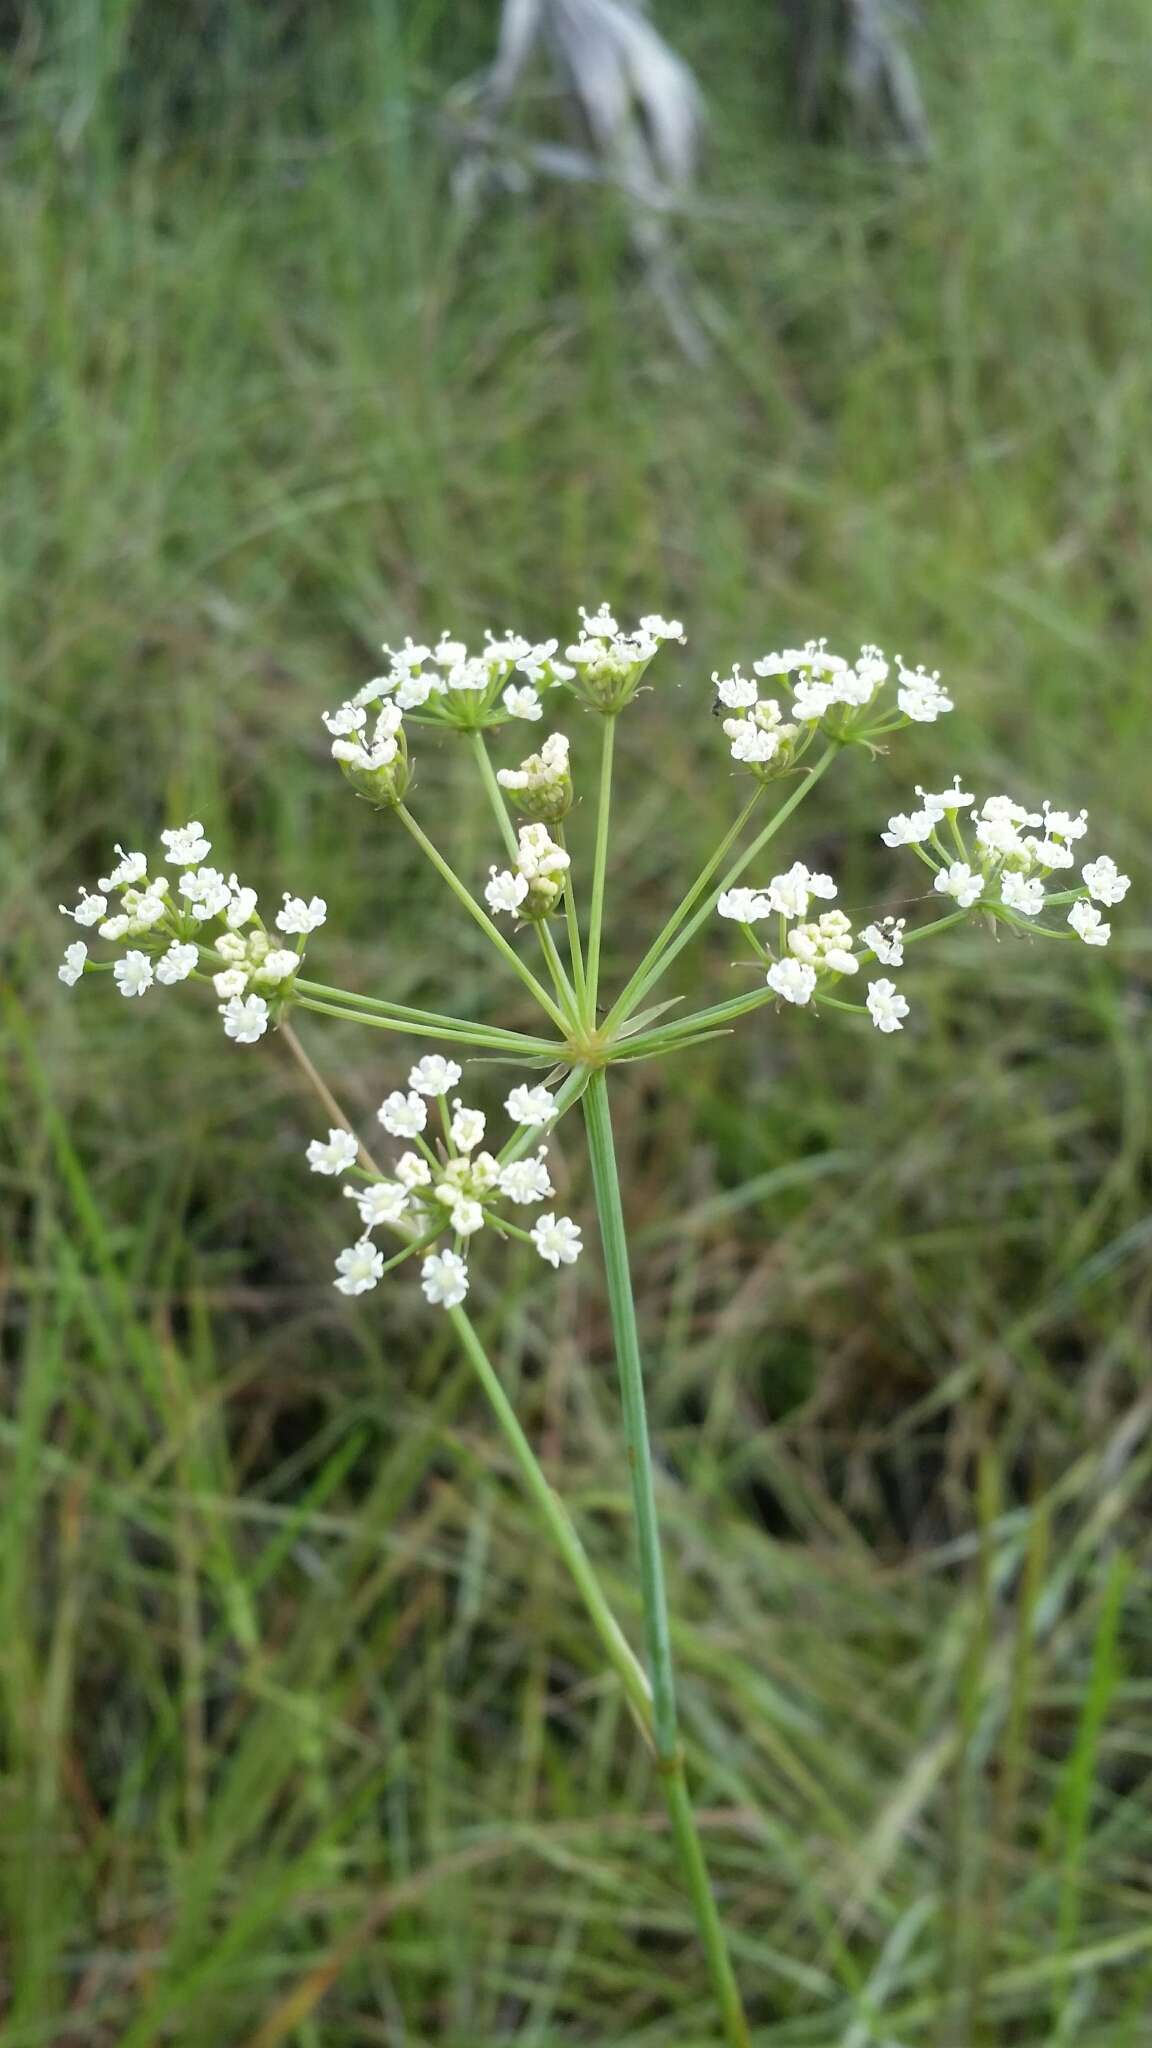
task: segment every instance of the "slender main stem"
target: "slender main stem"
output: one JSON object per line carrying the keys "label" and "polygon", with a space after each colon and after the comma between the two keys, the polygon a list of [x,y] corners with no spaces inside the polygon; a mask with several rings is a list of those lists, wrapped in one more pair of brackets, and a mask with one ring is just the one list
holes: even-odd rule
{"label": "slender main stem", "polygon": [[586,975],[588,1018],[589,1025],[595,1028],[599,976],[610,816],[616,718],[611,714],[605,714],[602,721],[603,729],[593,873],[589,920]]}
{"label": "slender main stem", "polygon": [[750,2048],[750,2035],[686,1782],[675,1692],[675,1681],[643,1377],[605,1072],[593,1073],[583,1099],[619,1375],[627,1455],[630,1467],[648,1662],[653,1704],[653,1734],[660,1777],[729,2048]]}
{"label": "slender main stem", "polygon": [[[575,1585],[647,1743],[653,1748],[651,1689],[647,1677],[611,1609],[580,1538],[562,1502],[543,1471],[474,1326],[461,1309],[455,1308],[447,1312],[508,1444],[525,1487]],[[360,1145],[360,1159],[368,1171],[379,1176],[380,1169],[290,1024],[281,1025],[280,1037],[335,1126],[349,1131]],[[579,1069],[570,1075],[561,1096],[575,1097],[584,1080]],[[421,1247],[417,1240],[399,1256],[404,1258]]]}
{"label": "slender main stem", "polygon": [[648,1680],[609,1606],[584,1546],[560,1499],[544,1473],[470,1319],[458,1308],[448,1311],[450,1321],[484,1391],[513,1456],[525,1488],[583,1600],[586,1609],[645,1738],[652,1744],[652,1706]]}
{"label": "slender main stem", "polygon": [[561,1032],[567,1035],[570,1025],[561,1008],[523,961],[418,824],[404,804],[395,806],[396,814],[450,889]]}

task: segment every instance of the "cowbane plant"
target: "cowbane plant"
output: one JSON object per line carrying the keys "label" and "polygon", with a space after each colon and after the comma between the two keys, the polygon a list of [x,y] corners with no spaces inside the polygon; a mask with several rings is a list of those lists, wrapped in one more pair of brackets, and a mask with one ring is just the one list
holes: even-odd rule
{"label": "cowbane plant", "polygon": [[[305,1167],[330,1185],[349,1238],[336,1257],[335,1288],[356,1301],[413,1273],[428,1311],[448,1318],[502,1429],[540,1522],[569,1571],[656,1766],[727,2042],[747,2045],[749,2030],[686,1784],[627,1234],[616,1166],[610,1098],[615,1065],[676,1055],[743,1019],[758,1029],[806,1028],[826,1014],[834,1028],[891,1038],[916,1026],[915,988],[906,971],[909,949],[964,921],[1005,937],[1103,948],[1130,886],[1110,855],[1091,847],[1087,814],[1002,794],[920,788],[877,830],[908,911],[852,918],[839,903],[837,878],[795,854],[787,866],[771,858],[775,841],[841,754],[856,747],[875,757],[910,726],[934,724],[954,708],[940,677],[866,645],[851,659],[814,639],[714,677],[711,697],[730,762],[737,815],[621,988],[604,995],[600,965],[608,886],[628,887],[609,859],[617,720],[636,700],[663,648],[684,638],[680,624],[652,614],[628,631],[601,605],[566,643],[490,634],[477,652],[449,636],[388,650],[385,671],[323,717],[335,763],[355,795],[375,809],[382,829],[406,832],[539,1012],[538,1030],[526,1033],[310,979],[310,950],[322,946],[327,904],[318,895],[288,894],[266,914],[254,890],[212,863],[212,845],[199,820],[162,831],[156,855],[118,847],[109,873],[64,912],[84,936],[71,939],[58,974],[70,986],[106,974],[126,1001],[148,1000],[182,982],[206,994],[230,1042],[249,1049],[274,1036],[296,1060],[325,1113],[303,1148]],[[580,1107],[619,1372],[621,1424],[632,1485],[644,1642],[638,1655],[619,1626],[568,1513],[543,1471],[464,1305],[478,1284],[497,1295],[506,1258],[538,1258],[555,1283],[582,1255],[582,1222],[561,1211],[548,1154],[554,1131]],[[474,765],[494,829],[488,872],[459,876],[409,805],[418,740],[458,745]],[[294,1027],[297,1013],[348,1020],[417,1044],[383,1078],[375,1131],[356,1132]],[[658,988],[679,954],[715,918],[738,952],[728,993],[683,1015]],[[478,1106],[463,1062],[476,1055],[522,1070],[505,1080],[501,1112]],[[573,721],[599,730],[599,768],[590,790],[574,783],[569,749]],[[595,815],[591,863],[578,873],[565,839],[565,819],[580,796]],[[494,741],[512,756],[496,767],[489,750]]]}

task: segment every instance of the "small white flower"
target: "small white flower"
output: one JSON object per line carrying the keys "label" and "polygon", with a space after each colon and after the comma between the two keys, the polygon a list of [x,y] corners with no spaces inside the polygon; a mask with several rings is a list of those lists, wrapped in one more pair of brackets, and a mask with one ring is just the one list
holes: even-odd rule
{"label": "small white flower", "polygon": [[1120,873],[1115,862],[1110,856],[1102,855],[1082,868],[1082,876],[1090,896],[1098,903],[1109,905],[1119,904],[1125,898],[1130,886],[1130,877]]}
{"label": "small white flower", "polygon": [[886,965],[898,966],[902,964],[904,956],[903,940],[905,920],[888,917],[863,929],[860,935],[861,942],[870,948],[880,962]]}
{"label": "small white flower", "polygon": [[1078,815],[1053,809],[1046,798],[1043,803],[1043,822],[1048,835],[1065,839],[1078,840],[1084,836],[1088,828],[1088,812],[1083,808]]}
{"label": "small white flower", "polygon": [[751,924],[769,917],[772,913],[772,906],[766,893],[749,888],[735,888],[721,893],[716,906],[719,916],[744,924]]}
{"label": "small white flower", "polygon": [[408,1079],[409,1088],[423,1095],[434,1098],[444,1096],[460,1081],[462,1070],[458,1064],[436,1053],[421,1058],[411,1069]]}
{"label": "small white flower", "polygon": [[248,958],[248,949],[246,940],[237,932],[225,931],[216,936],[214,942],[215,950],[232,965],[244,964]]}
{"label": "small white flower", "polygon": [[1029,836],[1024,843],[1027,850],[1041,867],[1048,869],[1068,869],[1075,866],[1075,858],[1072,849],[1056,838],[1040,838]]}
{"label": "small white flower", "polygon": [[391,1092],[377,1111],[377,1118],[391,1136],[407,1138],[418,1135],[425,1129],[427,1121],[427,1104],[420,1094],[413,1092],[406,1095],[399,1090]]}
{"label": "small white flower", "polygon": [[880,979],[869,984],[866,999],[867,1007],[874,1025],[883,1033],[891,1033],[902,1029],[902,1019],[909,1014],[909,1006],[907,1000],[889,979]]}
{"label": "small white flower", "polygon": [[505,1198],[519,1205],[527,1205],[541,1201],[554,1192],[545,1161],[545,1154],[541,1151],[536,1157],[513,1161],[499,1168],[499,1188]]}
{"label": "small white flower", "polygon": [[342,1128],[334,1127],[329,1129],[328,1141],[314,1140],[309,1143],[305,1155],[311,1170],[322,1175],[333,1176],[340,1174],[355,1164],[359,1155],[359,1145],[352,1133]]}
{"label": "small white flower", "polygon": [[459,1305],[466,1297],[468,1290],[468,1269],[463,1259],[451,1250],[440,1254],[431,1254],[424,1259],[421,1270],[423,1294],[430,1304],[449,1308]]}
{"label": "small white flower", "polygon": [[156,980],[165,985],[172,985],[187,979],[196,968],[199,956],[198,946],[188,943],[174,942],[157,961],[155,970]]}
{"label": "small white flower", "polygon": [[938,821],[929,810],[924,809],[912,814],[898,814],[888,819],[888,829],[881,834],[882,843],[891,848],[922,843],[929,839]]}
{"label": "small white flower", "polygon": [[396,1174],[398,1179],[405,1188],[410,1191],[431,1184],[431,1170],[428,1162],[422,1155],[409,1151],[401,1155],[396,1164]]}
{"label": "small white flower", "polygon": [[443,694],[440,679],[430,674],[412,673],[405,676],[396,687],[394,701],[398,709],[402,712],[420,709],[433,694]]}
{"label": "small white flower", "polygon": [[325,921],[327,908],[326,901],[318,896],[313,896],[308,902],[299,897],[293,897],[285,892],[283,908],[277,913],[275,921],[277,928],[285,934],[308,934],[322,926]]}
{"label": "small white flower", "polygon": [[483,1227],[485,1219],[482,1205],[473,1198],[465,1196],[457,1196],[450,1211],[450,1220],[453,1229],[458,1236],[469,1236]]}
{"label": "small white flower", "polygon": [[212,976],[213,986],[220,997],[226,999],[243,995],[248,985],[248,975],[245,969],[237,965]]}
{"label": "small white flower", "polygon": [[503,693],[503,705],[509,715],[534,722],[540,719],[544,713],[540,696],[537,690],[529,685],[510,685]]}
{"label": "small white flower", "polygon": [[530,1231],[532,1241],[540,1257],[557,1269],[562,1265],[575,1264],[582,1250],[581,1228],[569,1217],[558,1217],[549,1211],[538,1218]]}
{"label": "small white flower", "polygon": [[506,1112],[514,1123],[528,1127],[541,1126],[555,1114],[556,1099],[553,1093],[543,1085],[532,1087],[521,1085],[512,1089],[505,1103]]}
{"label": "small white flower", "polygon": [[273,948],[253,968],[254,977],[260,982],[275,986],[282,983],[293,975],[301,963],[301,954],[285,948]]}
{"label": "small white flower", "polygon": [[750,709],[757,703],[758,687],[755,681],[742,675],[738,664],[729,677],[721,678],[717,672],[713,672],[712,679],[719,703],[732,710]]}
{"label": "small white flower", "polygon": [[192,916],[198,921],[206,921],[224,912],[231,901],[231,890],[224,876],[218,871],[209,867],[201,867],[194,870],[185,870],[179,881],[179,891],[188,901]]}
{"label": "small white flower", "polygon": [[155,884],[144,893],[127,891],[124,898],[125,907],[130,916],[132,929],[136,932],[150,929],[164,919],[168,909],[164,893],[159,884]]}
{"label": "small white flower", "polygon": [[770,908],[787,918],[803,917],[807,911],[811,896],[832,900],[836,894],[836,887],[830,876],[819,873],[811,873],[803,863],[797,862],[786,873],[773,877],[767,891]]}
{"label": "small white flower", "polygon": [[331,736],[338,737],[345,737],[355,732],[362,730],[366,722],[366,712],[363,706],[352,701],[348,701],[341,705],[333,712],[322,712],[323,723]]}
{"label": "small white flower", "polygon": [[95,894],[89,895],[87,891],[82,889],[80,898],[75,908],[70,910],[65,905],[59,905],[60,913],[71,918],[79,925],[86,928],[96,924],[104,915],[107,908],[106,896]]}
{"label": "small white flower", "polygon": [[227,926],[232,931],[237,931],[251,921],[257,906],[257,891],[248,887],[242,887],[234,875],[229,878],[230,899],[224,913]]}
{"label": "small white flower", "polygon": [[394,1226],[401,1222],[408,1204],[408,1191],[399,1181],[379,1180],[364,1188],[346,1186],[343,1194],[356,1202],[365,1231],[384,1225]]}
{"label": "small white flower", "polygon": [[110,940],[118,940],[127,935],[132,927],[132,919],[126,915],[118,914],[102,923],[99,928],[100,937]]}
{"label": "small white flower", "polygon": [[685,637],[684,630],[681,622],[677,620],[668,620],[657,614],[643,616],[639,622],[639,631],[648,637],[662,642],[672,640],[676,640],[683,644]]}
{"label": "small white flower", "polygon": [[114,964],[113,974],[121,994],[127,998],[142,996],[153,983],[153,969],[148,956],[139,951],[130,951]]}
{"label": "small white flower", "polygon": [[1044,883],[1038,878],[1029,878],[1018,872],[1008,871],[1003,874],[1001,882],[1001,900],[1005,907],[1019,912],[1030,917],[1038,916],[1043,910],[1045,902]]}
{"label": "small white flower", "polygon": [[1032,856],[1029,844],[1025,842],[1014,822],[1006,815],[981,816],[976,826],[976,841],[983,849],[999,860],[1010,860],[1031,866]]}
{"label": "small white flower", "polygon": [[375,1288],[382,1275],[384,1262],[383,1253],[368,1240],[363,1239],[339,1252],[335,1262],[339,1276],[333,1285],[347,1296],[356,1296]]}
{"label": "small white flower", "polygon": [[952,896],[960,907],[965,909],[971,907],[979,900],[983,889],[983,877],[978,873],[974,874],[966,862],[955,861],[934,876],[934,888],[939,893]]}
{"label": "small white flower", "polygon": [[723,728],[731,743],[730,749],[731,757],[739,763],[747,765],[765,765],[771,762],[779,751],[784,737],[780,730],[764,727],[751,717],[730,719],[723,721]]}
{"label": "small white flower", "polygon": [[522,874],[509,871],[499,871],[493,866],[490,872],[491,878],[484,890],[486,902],[493,913],[514,914],[528,895],[528,882]]}
{"label": "small white flower", "polygon": [[233,996],[220,1009],[226,1036],[240,1044],[255,1044],[268,1029],[269,1009],[267,1002],[259,996],[252,995],[247,997]]}
{"label": "small white flower", "polygon": [[1005,823],[1017,827],[1025,825],[1036,826],[1043,822],[1041,814],[1031,812],[1006,794],[987,798],[981,807],[980,816],[986,820]]}
{"label": "small white flower", "polygon": [[466,1153],[473,1152],[483,1139],[486,1121],[482,1112],[468,1107],[458,1100],[455,1105],[455,1112],[449,1129],[452,1141],[459,1151]]}
{"label": "small white flower", "polygon": [[1067,922],[1087,945],[1104,946],[1110,941],[1111,926],[1102,920],[1100,911],[1092,904],[1080,898],[1070,908]]}
{"label": "small white flower", "polygon": [[920,798],[924,809],[938,817],[943,817],[949,812],[970,808],[975,801],[974,794],[961,791],[959,775],[956,775],[952,789],[938,793],[927,792],[917,785],[916,792]]}
{"label": "small white flower", "polygon": [[769,969],[766,978],[767,984],[778,996],[795,1005],[803,1005],[808,1003],[816,987],[817,976],[813,967],[794,958],[787,958],[774,963]]}
{"label": "small white flower", "polygon": [[174,866],[194,866],[205,860],[211,849],[211,844],[204,835],[204,829],[199,820],[192,820],[185,826],[161,831],[160,838],[166,849],[166,860]]}
{"label": "small white flower", "polygon": [[903,664],[902,657],[897,656],[898,678],[897,703],[903,715],[916,722],[933,722],[941,715],[953,710],[953,702],[945,693],[940,683],[938,673],[926,674],[921,666],[910,672]]}
{"label": "small white flower", "polygon": [[100,888],[105,891],[118,887],[133,885],[143,879],[147,872],[147,858],[142,852],[126,852],[118,842],[114,848],[120,859],[109,876],[100,880]]}
{"label": "small white flower", "polygon": [[85,942],[77,941],[72,943],[66,948],[63,961],[58,969],[58,979],[67,986],[73,986],[82,976],[88,950]]}

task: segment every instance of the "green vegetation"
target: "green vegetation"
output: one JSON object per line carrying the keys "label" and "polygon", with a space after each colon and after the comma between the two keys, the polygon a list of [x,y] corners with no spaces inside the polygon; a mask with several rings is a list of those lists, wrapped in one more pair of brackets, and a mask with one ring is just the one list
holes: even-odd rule
{"label": "green vegetation", "polygon": [[[687,242],[716,352],[708,372],[688,369],[629,264],[625,227],[608,195],[549,191],[464,224],[450,209],[438,115],[445,86],[486,54],[491,11],[472,5],[166,8],[84,0],[35,17],[7,47],[0,184],[0,660],[3,676],[3,1283],[8,1345],[0,1435],[0,1814],[5,2048],[433,2048],[710,2048],[715,2026],[658,1792],[582,1610],[547,1552],[451,1334],[404,1283],[349,1308],[327,1286],[337,1225],[301,1167],[318,1119],[285,1058],[229,1046],[188,990],[127,1006],[104,985],[58,990],[59,898],[164,821],[196,814],[245,880],[326,894],[325,980],[523,1025],[525,1008],[395,829],[350,798],[327,762],[318,712],[373,671],[380,641],[451,625],[561,632],[580,601],[678,613],[691,640],[621,723],[636,937],[646,941],[739,799],[707,711],[709,671],[793,637],[874,638],[944,672],[959,710],[877,763],[843,762],[786,843],[841,874],[846,908],[904,883],[874,835],[919,779],[1089,804],[1136,885],[1108,956],[946,939],[905,976],[917,1024],[898,1041],[771,1015],[617,1089],[622,1181],[636,1241],[686,1739],[741,1979],[763,2048],[1144,2048],[1152,1997],[1149,1502],[1152,1456],[1147,806],[1152,564],[1149,37],[1138,0],[939,4],[915,41],[938,154],[914,169],[815,152],[796,141],[759,6],[657,10],[710,94],[714,156]],[[593,1257],[567,1286],[539,1285],[528,1254],[511,1293],[469,1304],[635,1642],[639,1630],[606,1305]],[[497,855],[452,749],[421,745],[413,804],[472,875]],[[396,1076],[389,1041],[312,1027],[345,1100],[368,1111]],[[724,932],[682,955],[680,987],[732,993]]]}

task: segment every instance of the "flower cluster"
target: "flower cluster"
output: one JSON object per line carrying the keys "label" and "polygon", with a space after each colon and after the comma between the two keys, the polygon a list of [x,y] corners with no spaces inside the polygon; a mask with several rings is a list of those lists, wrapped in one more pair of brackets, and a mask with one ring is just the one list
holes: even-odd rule
{"label": "flower cluster", "polygon": [[[378,744],[381,718],[386,718],[381,738],[394,738],[402,746],[401,715],[416,723],[473,731],[498,726],[513,718],[537,721],[542,715],[541,692],[573,679],[574,671],[557,658],[558,642],[554,640],[536,645],[513,633],[497,638],[488,631],[483,648],[475,653],[445,632],[434,648],[407,640],[402,649],[383,648],[390,661],[386,672],[365,684],[355,697],[324,717],[328,730],[342,740],[364,728],[370,711],[378,719],[373,744]],[[344,764],[347,757],[333,745],[333,754]],[[363,763],[352,764],[364,772]]]}
{"label": "flower cluster", "polygon": [[528,756],[516,769],[502,769],[497,772],[497,782],[512,797],[515,809],[522,817],[546,823],[559,823],[567,814],[573,802],[573,787],[569,763],[569,741],[563,734],[553,733],[546,738],[538,752]]}
{"label": "flower cluster", "polygon": [[[110,965],[117,986],[124,997],[141,997],[155,985],[171,985],[192,977],[212,979],[227,1036],[242,1045],[257,1042],[289,998],[309,934],[323,924],[327,910],[323,899],[285,897],[270,934],[259,914],[257,893],[204,861],[212,849],[199,821],[161,832],[165,862],[179,872],[174,885],[164,873],[151,875],[146,854],[116,846],[117,861],[94,894],[84,889],[72,910],[61,904],[62,913],[109,942],[137,941]],[[86,971],[109,964],[90,959],[86,942],[72,942],[58,971],[61,981],[73,986]]]}
{"label": "flower cluster", "polygon": [[[853,949],[855,942],[851,922],[844,912],[834,908],[809,917],[813,902],[834,900],[838,891],[832,878],[797,862],[786,872],[773,877],[765,889],[735,888],[722,893],[717,904],[718,914],[740,925],[765,971],[767,986],[779,999],[800,1007],[829,994],[838,982],[856,975],[862,962]],[[908,1011],[907,1001],[891,981],[882,979],[868,985],[865,1008],[877,1028],[886,1034],[899,1029]],[[868,953],[889,964],[899,964],[903,956],[899,930],[889,937],[887,930],[872,926],[859,936]],[[756,935],[753,926],[776,919],[779,950],[775,953]],[[859,1009],[837,1000],[836,1007]]]}
{"label": "flower cluster", "polygon": [[331,754],[355,790],[380,806],[402,803],[412,776],[401,709],[393,702],[382,702],[362,693],[322,717],[332,739]]}
{"label": "flower cluster", "polygon": [[1077,938],[1092,946],[1107,945],[1112,930],[1099,908],[1121,904],[1130,886],[1130,878],[1120,873],[1113,858],[1105,853],[1080,865],[1080,881],[1061,888],[1058,877],[1078,867],[1077,843],[1088,833],[1087,813],[1057,809],[1047,799],[1036,812],[1006,795],[988,797],[976,812],[974,795],[961,789],[958,776],[951,790],[934,794],[917,787],[918,808],[891,818],[881,840],[890,848],[910,847],[933,873],[933,889],[963,910],[981,909],[1016,929],[1053,929],[1037,923],[1051,909],[1066,909],[1066,924]]}
{"label": "flower cluster", "polygon": [[[409,1074],[407,1091],[394,1090],[379,1107],[377,1118],[389,1136],[408,1142],[389,1177],[357,1165],[362,1148],[347,1129],[336,1128],[308,1145],[306,1156],[312,1171],[326,1176],[356,1175],[343,1191],[356,1205],[362,1229],[358,1239],[338,1254],[336,1288],[348,1296],[373,1290],[387,1269],[384,1253],[373,1239],[374,1230],[389,1229],[403,1241],[403,1248],[387,1265],[394,1265],[422,1251],[422,1289],[428,1302],[450,1308],[461,1304],[469,1290],[469,1270],[462,1251],[469,1240],[488,1224],[498,1235],[529,1241],[542,1259],[556,1268],[575,1263],[582,1247],[580,1226],[552,1211],[540,1214],[528,1230],[505,1214],[507,1208],[537,1207],[554,1193],[543,1145],[531,1156],[517,1156],[521,1147],[513,1137],[499,1157],[483,1148],[487,1120],[482,1113],[449,1096],[462,1077],[459,1064],[436,1053],[420,1058]],[[524,1131],[541,1129],[555,1118],[556,1101],[548,1087],[513,1087],[504,1106],[511,1120]],[[430,1106],[438,1103],[440,1132],[434,1140],[429,1133]],[[446,1235],[454,1242],[442,1251],[430,1247]]]}
{"label": "flower cluster", "polygon": [[953,708],[936,675],[910,669],[896,656],[896,708],[873,709],[891,674],[891,666],[878,646],[865,645],[854,663],[827,651],[824,639],[766,656],[753,663],[754,677],[790,689],[792,701],[786,713],[776,696],[761,698],[759,683],[736,666],[728,677],[712,676],[719,709],[732,713],[722,721],[732,758],[764,781],[783,772],[804,754],[818,730],[838,739],[868,742],[912,722],[929,723]]}
{"label": "flower cluster", "polygon": [[620,711],[636,693],[647,668],[663,644],[671,640],[684,642],[682,623],[653,614],[643,617],[632,633],[624,633],[607,607],[602,604],[594,614],[579,608],[583,625],[579,639],[566,649],[566,661],[571,665],[573,690],[590,708],[611,715]]}
{"label": "flower cluster", "polygon": [[530,920],[544,919],[556,911],[562,899],[570,865],[570,855],[551,838],[545,823],[534,823],[521,828],[518,835],[518,851],[515,869],[499,871],[493,865],[484,894],[492,913],[517,915]]}

